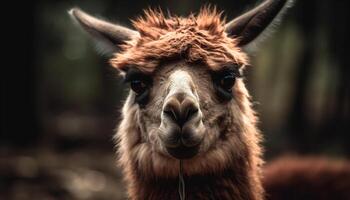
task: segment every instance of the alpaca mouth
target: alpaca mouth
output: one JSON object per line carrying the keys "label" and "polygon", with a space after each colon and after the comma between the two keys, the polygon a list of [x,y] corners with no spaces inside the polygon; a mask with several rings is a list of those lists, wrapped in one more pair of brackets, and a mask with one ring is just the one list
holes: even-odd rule
{"label": "alpaca mouth", "polygon": [[167,152],[172,156],[175,158],[180,160],[185,159],[189,159],[193,157],[198,154],[199,148],[200,145],[196,145],[194,146],[188,147],[182,144],[176,147],[166,147]]}
{"label": "alpaca mouth", "polygon": [[166,136],[165,136],[161,134],[160,138],[167,152],[173,157],[177,159],[189,159],[193,157],[198,154],[203,137],[192,129],[190,128],[184,128],[181,130],[177,129],[174,129],[168,132]]}

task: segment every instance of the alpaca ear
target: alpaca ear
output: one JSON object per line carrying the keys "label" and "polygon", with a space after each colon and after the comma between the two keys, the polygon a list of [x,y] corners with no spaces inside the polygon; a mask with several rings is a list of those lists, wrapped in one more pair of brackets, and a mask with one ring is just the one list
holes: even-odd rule
{"label": "alpaca ear", "polygon": [[98,50],[103,54],[111,55],[112,54],[119,51],[120,49],[119,45],[123,44],[127,41],[139,37],[139,33],[138,32],[119,25],[113,24],[109,22],[96,18],[84,12],[78,8],[74,8],[69,11],[70,16],[87,32],[94,38],[97,43]]}
{"label": "alpaca ear", "polygon": [[266,0],[255,8],[242,15],[231,21],[225,25],[225,30],[228,36],[234,38],[238,38],[238,45],[244,49],[249,50],[254,47],[258,43],[262,41],[272,30],[275,25],[277,25],[285,11],[291,6],[293,0]]}

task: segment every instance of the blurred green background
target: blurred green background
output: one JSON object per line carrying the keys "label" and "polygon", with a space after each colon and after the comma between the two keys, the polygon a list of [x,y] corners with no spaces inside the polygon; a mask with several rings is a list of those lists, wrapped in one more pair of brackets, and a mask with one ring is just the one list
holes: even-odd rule
{"label": "blurred green background", "polygon": [[[127,91],[119,79],[115,70],[107,64],[108,59],[97,54],[90,38],[74,25],[67,13],[68,9],[76,6],[96,16],[131,27],[129,19],[134,19],[147,7],[161,7],[179,15],[185,16],[191,12],[197,12],[202,5],[210,3],[225,11],[226,18],[231,19],[260,2],[255,0],[244,0],[190,1],[185,0],[169,1],[125,1],[117,0],[45,1],[41,0],[19,5],[16,18],[12,18],[10,25],[15,31],[9,33],[17,39],[12,48],[16,48],[15,58],[11,59],[12,67],[2,72],[2,90],[1,105],[2,109],[0,152],[0,199],[16,200],[37,199],[123,199],[125,189],[121,183],[120,170],[115,166],[114,146],[112,142],[113,130],[118,122],[119,112]],[[266,40],[255,54],[251,55],[252,65],[246,72],[246,82],[261,120],[259,125],[265,135],[266,159],[269,160],[285,154],[308,155],[319,155],[338,158],[348,159],[350,155],[350,78],[348,52],[348,10],[350,6],[348,1],[309,0],[305,1],[299,0],[289,11],[282,23],[271,37]],[[19,51],[16,46],[21,46]]]}

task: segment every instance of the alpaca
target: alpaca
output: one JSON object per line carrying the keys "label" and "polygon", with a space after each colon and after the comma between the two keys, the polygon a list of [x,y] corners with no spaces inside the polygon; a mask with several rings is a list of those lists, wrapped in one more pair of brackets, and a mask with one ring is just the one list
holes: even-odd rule
{"label": "alpaca", "polygon": [[117,146],[118,162],[123,171],[128,193],[129,199],[184,199],[257,200],[264,199],[264,191],[261,183],[262,149],[260,144],[262,137],[256,125],[258,120],[250,102],[250,97],[243,81],[243,70],[249,63],[247,53],[256,46],[291,4],[291,0],[267,0],[255,8],[227,23],[222,18],[220,12],[210,6],[202,8],[198,14],[192,14],[186,18],[175,16],[165,16],[161,10],[146,10],[144,15],[133,22],[134,30],[104,21],[89,15],[77,8],[71,9],[70,14],[83,29],[93,36],[104,53],[111,55],[110,64],[118,70],[126,83],[130,84],[130,91],[122,110],[122,119],[115,136]]}

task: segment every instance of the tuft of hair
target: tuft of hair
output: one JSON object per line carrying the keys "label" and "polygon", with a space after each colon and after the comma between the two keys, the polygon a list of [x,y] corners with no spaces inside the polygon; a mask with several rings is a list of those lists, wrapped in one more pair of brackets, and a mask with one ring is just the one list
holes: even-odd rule
{"label": "tuft of hair", "polygon": [[169,13],[167,17],[160,9],[148,9],[144,10],[144,15],[132,21],[135,28],[141,35],[136,41],[132,41],[121,47],[122,51],[116,54],[110,61],[111,65],[116,68],[124,70],[128,65],[137,66],[141,71],[148,72],[153,72],[160,62],[165,59],[170,59],[178,57],[184,58],[187,62],[200,62],[204,63],[212,69],[217,71],[225,63],[236,63],[242,66],[248,64],[248,59],[238,46],[235,39],[227,37],[225,31],[225,21],[222,16],[222,12],[218,12],[215,6],[203,6],[197,15],[192,13],[187,17],[172,16]]}
{"label": "tuft of hair", "polygon": [[149,8],[144,10],[144,15],[139,17],[135,20],[132,20],[134,27],[140,32],[141,36],[150,37],[154,39],[167,32],[171,31],[175,31],[183,27],[196,27],[200,30],[206,30],[213,34],[222,34],[224,31],[224,27],[223,29],[225,23],[222,19],[222,12],[218,12],[215,6],[208,5],[202,7],[197,15],[191,13],[187,18],[176,16],[172,16],[170,13],[166,16],[160,8],[155,9]]}

